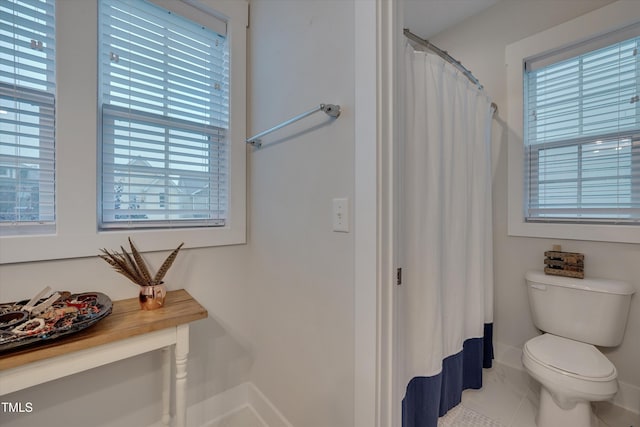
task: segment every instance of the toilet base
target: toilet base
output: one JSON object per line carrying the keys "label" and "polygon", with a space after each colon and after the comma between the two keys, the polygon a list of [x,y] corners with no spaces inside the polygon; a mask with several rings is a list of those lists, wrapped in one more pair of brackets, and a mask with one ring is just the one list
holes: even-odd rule
{"label": "toilet base", "polygon": [[575,404],[573,408],[566,410],[557,405],[550,393],[545,387],[541,387],[540,396],[540,401],[538,411],[536,415],[536,423],[537,427],[597,427],[594,423],[594,417],[592,413],[590,401],[581,401]]}

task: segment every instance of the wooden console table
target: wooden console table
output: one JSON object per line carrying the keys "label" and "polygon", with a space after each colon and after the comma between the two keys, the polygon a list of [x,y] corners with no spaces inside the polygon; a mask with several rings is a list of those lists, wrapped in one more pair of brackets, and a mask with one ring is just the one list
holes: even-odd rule
{"label": "wooden console table", "polygon": [[189,349],[189,322],[205,318],[209,313],[184,289],[168,292],[164,308],[151,311],[141,311],[137,298],[113,301],[113,313],[86,329],[75,334],[30,349],[11,352],[0,356],[0,396],[59,378],[158,349],[163,351],[163,406],[162,423],[168,426],[170,422],[171,359],[171,349],[175,348],[175,375],[176,427],[186,427],[186,396],[187,360]]}

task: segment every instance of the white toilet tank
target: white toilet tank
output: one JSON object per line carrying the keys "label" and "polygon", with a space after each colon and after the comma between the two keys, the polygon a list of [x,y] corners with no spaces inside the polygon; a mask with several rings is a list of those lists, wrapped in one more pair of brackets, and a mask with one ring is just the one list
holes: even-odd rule
{"label": "white toilet tank", "polygon": [[539,271],[526,272],[526,280],[530,305],[534,323],[542,331],[578,341],[600,346],[610,347],[619,345],[622,341],[627,320],[631,297],[635,290],[630,284],[621,281],[600,279],[578,279],[549,275]]}

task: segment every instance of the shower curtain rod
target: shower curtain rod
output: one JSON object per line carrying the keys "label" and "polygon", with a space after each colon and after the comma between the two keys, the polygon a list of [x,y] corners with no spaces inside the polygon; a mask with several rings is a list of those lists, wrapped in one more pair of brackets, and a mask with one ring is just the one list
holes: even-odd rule
{"label": "shower curtain rod", "polygon": [[[461,62],[457,60],[446,52],[440,49],[427,40],[420,37],[411,32],[408,28],[404,28],[404,35],[409,39],[423,46],[432,51],[442,58],[456,67],[473,83],[478,86],[479,89],[483,89],[483,85],[479,81]],[[494,110],[494,114],[498,109],[497,104],[492,102],[490,107]]]}

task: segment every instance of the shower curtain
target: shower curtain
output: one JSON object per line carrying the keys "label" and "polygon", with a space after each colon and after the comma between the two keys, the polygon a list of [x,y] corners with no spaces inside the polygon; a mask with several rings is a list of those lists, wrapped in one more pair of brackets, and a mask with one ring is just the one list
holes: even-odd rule
{"label": "shower curtain", "polygon": [[491,366],[493,356],[492,337],[493,295],[490,131],[492,115],[490,99],[453,66],[434,54],[415,50],[407,43],[404,56],[405,76],[405,115],[402,191],[402,230],[403,283],[399,291],[399,313],[401,353],[401,368],[404,372],[403,385],[406,389],[402,404],[403,427],[435,427],[439,417],[460,402],[463,389],[482,387],[482,368]]}

